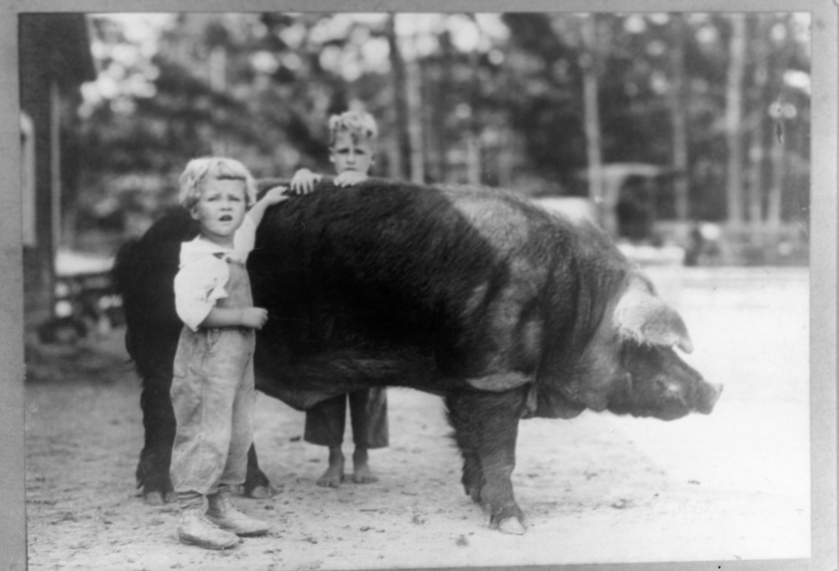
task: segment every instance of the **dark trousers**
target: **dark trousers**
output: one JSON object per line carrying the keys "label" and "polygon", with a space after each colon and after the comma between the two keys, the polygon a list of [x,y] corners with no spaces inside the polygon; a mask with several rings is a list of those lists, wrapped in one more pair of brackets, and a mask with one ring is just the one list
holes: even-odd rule
{"label": "dark trousers", "polygon": [[336,447],[342,445],[346,416],[347,401],[349,403],[350,415],[354,445],[367,448],[381,448],[389,445],[386,388],[372,388],[337,396],[319,403],[307,411],[304,436],[305,441],[317,445]]}

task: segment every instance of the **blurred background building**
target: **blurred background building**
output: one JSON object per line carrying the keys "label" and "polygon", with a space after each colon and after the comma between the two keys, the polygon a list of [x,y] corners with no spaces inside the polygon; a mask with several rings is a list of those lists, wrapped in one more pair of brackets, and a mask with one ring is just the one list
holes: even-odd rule
{"label": "blurred background building", "polygon": [[62,225],[62,215],[68,206],[63,188],[76,189],[79,172],[77,137],[79,119],[76,111],[81,103],[81,84],[96,80],[97,75],[91,50],[87,18],[81,14],[21,15],[19,22],[21,135],[23,220],[24,299],[27,322],[40,324],[51,317],[55,306],[56,260],[59,246],[74,229]]}

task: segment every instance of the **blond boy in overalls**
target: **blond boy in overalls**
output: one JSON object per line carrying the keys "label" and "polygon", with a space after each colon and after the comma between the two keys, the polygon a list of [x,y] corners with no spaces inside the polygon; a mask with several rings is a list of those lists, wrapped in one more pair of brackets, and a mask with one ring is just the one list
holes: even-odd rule
{"label": "blond boy in overalls", "polygon": [[[268,317],[266,309],[254,307],[245,263],[255,241],[255,231],[267,207],[286,199],[281,188],[272,189],[257,203],[253,178],[241,162],[226,158],[209,157],[191,160],[180,178],[180,200],[200,226],[200,236],[181,245],[179,270],[174,282],[176,310],[184,325],[179,340],[174,363],[174,374],[170,392],[177,425],[170,472],[181,509],[178,537],[181,542],[211,549],[226,549],[238,543],[238,536],[253,536],[267,534],[268,525],[236,510],[230,502],[231,488],[245,482],[247,454],[253,439],[252,413],[255,402],[253,363],[255,331],[263,326]],[[209,505],[205,513],[205,496]]]}

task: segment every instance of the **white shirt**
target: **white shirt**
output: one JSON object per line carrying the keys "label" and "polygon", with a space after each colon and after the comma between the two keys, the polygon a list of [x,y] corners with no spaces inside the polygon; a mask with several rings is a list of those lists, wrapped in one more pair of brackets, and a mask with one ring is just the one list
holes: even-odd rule
{"label": "white shirt", "polygon": [[246,214],[242,224],[235,232],[232,249],[220,246],[200,236],[190,241],[182,243],[179,261],[179,270],[174,281],[176,311],[181,320],[195,332],[215,305],[217,300],[229,296],[225,288],[229,279],[228,259],[246,263],[249,252],[254,249],[256,226],[252,217]]}

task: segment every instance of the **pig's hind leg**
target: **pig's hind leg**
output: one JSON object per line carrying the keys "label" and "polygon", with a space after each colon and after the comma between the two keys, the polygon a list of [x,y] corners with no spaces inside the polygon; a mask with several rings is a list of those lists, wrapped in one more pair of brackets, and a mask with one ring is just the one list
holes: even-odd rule
{"label": "pig's hind leg", "polygon": [[169,393],[169,387],[171,383],[171,375],[167,376],[150,377],[143,380],[143,389],[141,395],[141,408],[143,412],[143,419],[145,438],[136,472],[137,485],[142,488],[142,495],[145,502],[151,505],[160,505],[176,501],[169,473],[172,446],[174,441],[176,423]]}
{"label": "pig's hind leg", "polygon": [[259,467],[257,455],[254,444],[252,444],[248,452],[248,458],[246,480],[243,487],[244,496],[255,499],[266,499],[274,496],[279,492],[271,484],[269,480]]}

